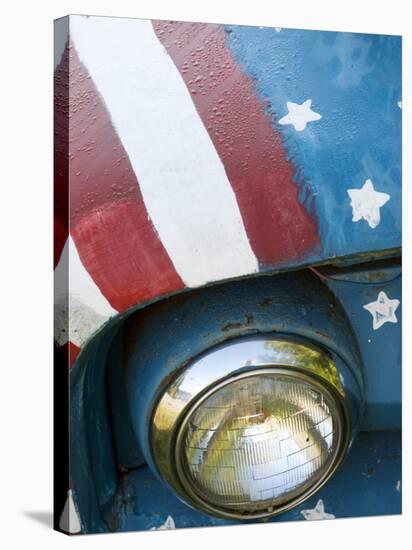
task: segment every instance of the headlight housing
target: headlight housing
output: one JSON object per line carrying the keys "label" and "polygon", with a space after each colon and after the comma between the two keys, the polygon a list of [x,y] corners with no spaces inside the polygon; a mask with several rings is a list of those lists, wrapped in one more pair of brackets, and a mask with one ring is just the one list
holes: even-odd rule
{"label": "headlight housing", "polygon": [[255,519],[280,513],[302,502],[322,486],[332,475],[344,457],[351,436],[351,415],[349,403],[336,364],[328,353],[310,344],[281,338],[251,337],[232,341],[216,348],[193,361],[164,388],[154,411],[151,436],[152,453],[159,473],[187,503],[211,514],[226,518]]}

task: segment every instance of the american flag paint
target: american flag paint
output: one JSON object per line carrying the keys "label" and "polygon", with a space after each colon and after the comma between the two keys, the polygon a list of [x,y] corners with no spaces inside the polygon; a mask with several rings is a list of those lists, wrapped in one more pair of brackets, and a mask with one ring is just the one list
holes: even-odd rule
{"label": "american flag paint", "polygon": [[[169,294],[223,280],[304,266],[342,256],[365,255],[400,247],[401,111],[400,41],[398,37],[128,19],[70,16],[67,40],[60,41],[56,50],[55,87],[55,261],[57,280],[69,264],[69,300],[66,288],[56,286],[56,318],[69,319],[69,333],[64,333],[64,322],[56,324],[56,341],[71,350],[71,360],[108,319],[128,309]],[[356,221],[348,191],[359,189],[370,178],[376,191],[391,197],[380,206],[379,224]]]}

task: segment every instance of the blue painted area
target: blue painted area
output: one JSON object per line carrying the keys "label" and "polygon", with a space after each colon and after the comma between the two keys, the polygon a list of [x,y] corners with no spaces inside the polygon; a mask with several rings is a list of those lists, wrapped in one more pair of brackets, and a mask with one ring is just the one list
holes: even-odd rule
{"label": "blue painted area", "polygon": [[132,423],[143,454],[148,464],[156,471],[149,444],[153,408],[160,388],[164,387],[179,368],[206,350],[228,339],[259,333],[274,333],[291,337],[298,336],[322,347],[339,357],[347,370],[347,388],[354,386],[361,390],[362,381],[361,368],[356,341],[346,314],[327,287],[313,273],[306,271],[232,282],[224,285],[206,288],[160,302],[137,316],[127,326],[129,354],[126,370],[126,387]]}
{"label": "blue painted area", "polygon": [[[83,349],[71,373],[71,442],[70,471],[75,501],[80,513],[83,532],[146,529],[163,524],[168,514],[177,515],[177,526],[223,525],[227,522],[193,511],[174,497],[169,488],[155,476],[148,443],[152,405],[159,388],[178,367],[206,349],[230,338],[270,332],[307,339],[330,350],[337,363],[347,365],[345,374],[358,379],[358,368],[363,370],[367,404],[362,430],[391,430],[400,428],[401,390],[401,305],[396,312],[399,323],[386,323],[375,332],[372,327],[372,316],[362,306],[374,300],[382,289],[390,298],[401,299],[400,262],[392,261],[348,268],[318,268],[320,278],[312,270],[232,282],[184,293],[159,302],[138,312],[123,325],[132,312],[115,318]],[[400,477],[400,454],[395,431],[361,433],[343,467],[318,495],[325,500],[326,511],[338,517],[400,513],[399,493],[391,491]],[[302,506],[272,520],[277,521],[300,519]],[[119,471],[142,463],[141,451],[151,468],[145,466],[123,475]],[[129,361],[125,389],[120,387],[124,371],[123,358]],[[305,506],[313,509],[317,500],[313,496]]]}
{"label": "blue painted area", "polygon": [[[397,104],[401,99],[401,37],[363,34],[283,29],[277,33],[275,29],[243,26],[225,26],[227,42],[236,60],[245,72],[253,79],[258,96],[267,103],[274,128],[283,134],[288,154],[296,169],[295,178],[301,190],[300,197],[309,209],[313,197],[319,220],[322,257],[338,256],[401,246],[401,110]],[[376,190],[390,194],[390,200],[381,210],[381,224],[373,230],[365,220],[353,223],[348,188],[361,188],[367,179],[371,179]],[[292,125],[280,125],[277,121],[288,113],[286,102],[302,103],[312,98],[312,109],[322,115],[322,119],[308,124],[304,131],[296,131]]]}
{"label": "blue painted area", "polygon": [[[399,274],[399,268],[387,268],[387,282],[369,284],[336,279],[331,279],[326,282],[337,297],[348,315],[357,338],[365,370],[366,396],[366,408],[362,426],[364,430],[380,430],[401,428],[401,381],[402,347],[401,343],[402,327],[402,280]],[[384,291],[389,299],[397,299],[401,302],[395,312],[398,323],[387,322],[377,330],[373,330],[372,316],[363,306],[376,300],[380,291]]]}
{"label": "blue painted area", "polygon": [[[269,520],[273,522],[304,520],[300,510],[313,509],[321,498],[324,502],[325,512],[334,514],[338,518],[401,514],[401,493],[398,483],[401,479],[401,436],[399,431],[389,432],[366,432],[359,435],[345,462],[334,476],[318,493],[296,508]],[[122,497],[124,503],[119,510],[119,531],[145,530],[160,527],[171,514],[177,528],[226,525],[235,525],[241,522],[223,520],[209,516],[189,507],[176,498],[171,491],[155,477],[148,467],[142,467],[128,474]]]}

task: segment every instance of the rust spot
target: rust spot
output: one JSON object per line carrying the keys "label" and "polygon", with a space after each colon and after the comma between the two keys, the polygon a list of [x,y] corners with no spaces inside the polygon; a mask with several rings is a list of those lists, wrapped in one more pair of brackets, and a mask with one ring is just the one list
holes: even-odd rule
{"label": "rust spot", "polygon": [[266,307],[272,304],[273,302],[273,298],[267,297],[260,301],[259,304],[262,307]]}
{"label": "rust spot", "polygon": [[222,327],[221,331],[224,332],[234,329],[239,328],[243,325],[242,324],[238,322],[234,323],[232,322],[228,322]]}
{"label": "rust spot", "polygon": [[255,320],[253,315],[251,314],[246,314],[245,317],[245,321],[244,323],[238,322],[229,322],[224,325],[220,331],[225,332],[234,329],[240,328],[243,326],[247,327],[248,326],[255,324]]}
{"label": "rust spot", "polygon": [[248,326],[249,326],[255,323],[255,320],[253,315],[251,314],[247,314],[245,317],[246,321],[245,325]]}

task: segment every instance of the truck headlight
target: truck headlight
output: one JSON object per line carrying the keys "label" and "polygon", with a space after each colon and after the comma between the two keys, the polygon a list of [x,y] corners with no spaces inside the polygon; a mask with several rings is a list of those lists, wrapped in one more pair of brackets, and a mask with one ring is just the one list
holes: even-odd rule
{"label": "truck headlight", "polygon": [[294,506],[310,496],[326,482],[337,468],[347,448],[351,427],[349,407],[334,363],[326,352],[306,344],[280,339],[257,339],[234,341],[196,360],[169,384],[160,398],[153,417],[152,443],[153,456],[160,474],[186,502],[209,513],[222,517],[249,519],[259,518],[279,513]]}

